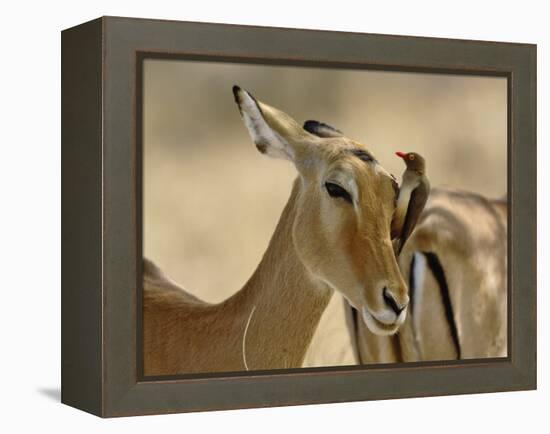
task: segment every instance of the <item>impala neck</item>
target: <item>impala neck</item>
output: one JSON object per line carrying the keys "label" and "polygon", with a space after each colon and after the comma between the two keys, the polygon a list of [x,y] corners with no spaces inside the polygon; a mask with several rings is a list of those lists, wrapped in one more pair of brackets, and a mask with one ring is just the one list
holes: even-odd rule
{"label": "impala neck", "polygon": [[232,298],[239,311],[244,313],[246,334],[243,327],[244,347],[244,356],[249,370],[297,367],[301,366],[306,352],[323,313],[332,295],[332,291],[328,286],[317,279],[307,271],[296,253],[292,237],[292,230],[296,209],[296,200],[300,186],[299,179],[294,184],[291,196],[283,212],[268,248],[255,272],[241,291]]}

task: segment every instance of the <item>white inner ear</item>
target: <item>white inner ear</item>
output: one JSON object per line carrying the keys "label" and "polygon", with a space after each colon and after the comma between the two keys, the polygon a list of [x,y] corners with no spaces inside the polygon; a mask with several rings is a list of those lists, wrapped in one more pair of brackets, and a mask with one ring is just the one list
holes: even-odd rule
{"label": "white inner ear", "polygon": [[248,130],[253,140],[260,152],[275,158],[284,158],[294,162],[294,156],[288,142],[284,140],[281,136],[268,125],[263,116],[255,100],[245,91],[242,95],[240,107],[244,123]]}

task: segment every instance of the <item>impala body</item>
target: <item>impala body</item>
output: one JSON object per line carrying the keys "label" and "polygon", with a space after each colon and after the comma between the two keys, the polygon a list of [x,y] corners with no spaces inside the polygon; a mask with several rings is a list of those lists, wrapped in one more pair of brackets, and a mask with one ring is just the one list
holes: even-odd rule
{"label": "impala body", "polygon": [[[240,291],[219,304],[207,304],[182,289],[149,260],[144,262],[144,305],[143,309],[144,375],[160,375],[197,372],[232,371],[300,367],[322,314],[335,290],[359,311],[367,328],[377,335],[393,335],[405,320],[407,314],[408,292],[394,255],[390,237],[390,226],[395,207],[397,190],[395,181],[383,168],[365,145],[340,135],[320,136],[307,131],[287,114],[256,100],[247,92],[235,86],[234,96],[244,123],[258,150],[268,156],[290,160],[298,172],[290,197],[268,247],[255,272]],[[262,182],[260,178],[249,182]]]}
{"label": "impala body", "polygon": [[350,328],[359,363],[444,360],[472,358],[507,357],[507,201],[489,199],[474,193],[448,189],[434,189],[417,226],[399,258],[400,266],[409,285],[411,301],[408,318],[396,336],[384,337],[373,334],[358,321],[354,320],[352,310],[347,311],[351,317]]}

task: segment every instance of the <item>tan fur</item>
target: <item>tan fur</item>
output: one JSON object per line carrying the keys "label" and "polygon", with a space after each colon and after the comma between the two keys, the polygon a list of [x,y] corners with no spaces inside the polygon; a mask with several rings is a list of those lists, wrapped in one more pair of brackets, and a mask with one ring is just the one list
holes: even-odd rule
{"label": "tan fur", "polygon": [[[147,262],[144,268],[144,299],[143,322],[145,375],[161,375],[196,372],[233,371],[300,367],[317,325],[335,289],[359,309],[365,308],[372,312],[383,312],[389,308],[383,302],[382,289],[388,287],[400,303],[407,304],[407,290],[394,257],[389,235],[395,199],[391,178],[377,163],[362,161],[348,151],[367,147],[344,137],[320,138],[309,134],[287,115],[260,102],[253,102],[249,94],[236,89],[235,97],[246,125],[259,150],[268,155],[289,159],[294,163],[299,173],[290,197],[266,252],[257,269],[241,291],[220,304],[208,304],[187,293],[164,275],[154,264]],[[332,177],[339,177],[354,187],[354,205],[329,196],[324,185]],[[376,325],[378,333],[397,329],[400,323]]]}
{"label": "tan fur", "polygon": [[[420,220],[400,257],[400,266],[408,282],[412,255],[419,250],[437,253],[445,272],[455,316],[463,358],[504,357],[507,353],[507,202],[500,200],[490,200],[473,193],[443,189],[434,189]],[[357,343],[361,363],[455,359],[456,353],[449,331],[436,281],[430,271],[426,270],[422,299],[415,309],[415,318],[410,314],[399,332],[399,347],[390,345],[390,338],[375,336],[359,324],[360,331]]]}

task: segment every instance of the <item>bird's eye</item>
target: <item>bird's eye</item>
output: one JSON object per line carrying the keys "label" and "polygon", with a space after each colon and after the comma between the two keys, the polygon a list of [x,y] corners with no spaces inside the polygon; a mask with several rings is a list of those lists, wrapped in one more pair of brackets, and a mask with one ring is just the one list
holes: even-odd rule
{"label": "bird's eye", "polygon": [[413,160],[415,159],[415,155],[413,154],[409,154],[408,158],[410,159],[408,160]]}
{"label": "bird's eye", "polygon": [[341,198],[348,202],[348,203],[352,203],[352,199],[350,194],[343,188],[337,184],[329,182],[325,182],[325,187],[329,195],[334,198]]}

